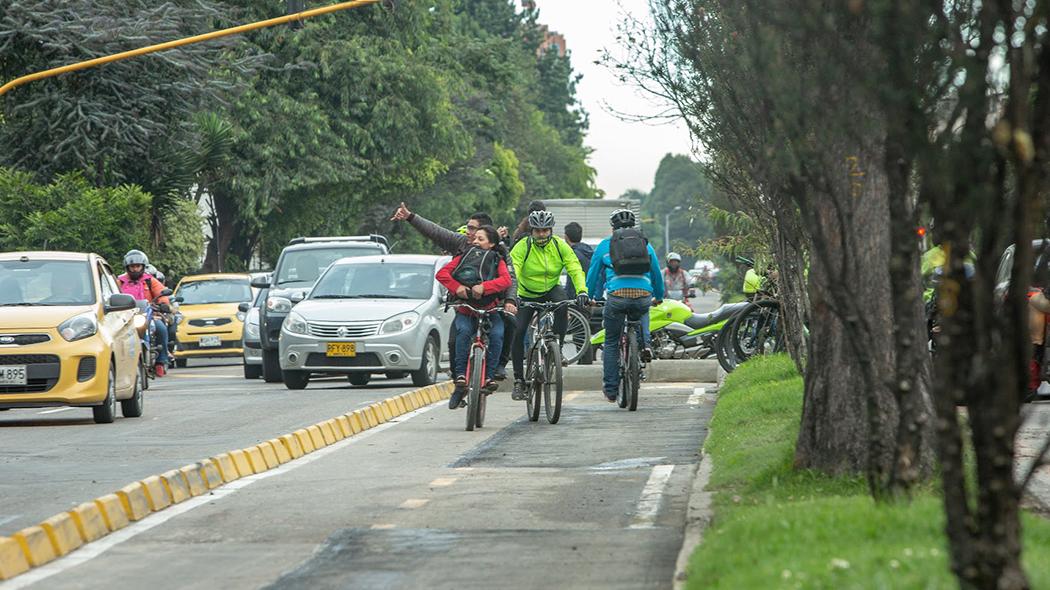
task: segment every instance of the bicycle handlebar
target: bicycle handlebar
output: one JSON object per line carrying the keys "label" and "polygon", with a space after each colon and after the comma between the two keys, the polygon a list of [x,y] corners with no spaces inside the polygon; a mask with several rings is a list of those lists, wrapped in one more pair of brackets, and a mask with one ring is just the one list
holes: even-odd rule
{"label": "bicycle handlebar", "polygon": [[502,308],[498,306],[486,310],[477,308],[467,303],[452,303],[449,307],[458,308],[464,308],[480,315],[489,315],[502,312]]}
{"label": "bicycle handlebar", "polygon": [[575,299],[568,299],[563,301],[546,303],[526,302],[521,303],[520,307],[529,308],[544,311],[556,310],[561,307],[571,305],[575,303]]}

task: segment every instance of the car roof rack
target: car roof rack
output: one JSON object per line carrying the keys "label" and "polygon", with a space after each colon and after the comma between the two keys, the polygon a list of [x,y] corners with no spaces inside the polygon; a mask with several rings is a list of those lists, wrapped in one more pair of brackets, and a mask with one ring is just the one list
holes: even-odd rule
{"label": "car roof rack", "polygon": [[384,245],[389,249],[389,244],[386,237],[378,234],[372,234],[368,235],[335,237],[337,236],[323,237],[298,237],[289,241],[289,245],[332,242],[372,242]]}

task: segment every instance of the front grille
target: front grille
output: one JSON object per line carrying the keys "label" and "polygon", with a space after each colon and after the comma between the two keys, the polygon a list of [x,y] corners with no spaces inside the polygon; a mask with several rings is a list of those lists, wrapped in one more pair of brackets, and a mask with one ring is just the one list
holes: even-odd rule
{"label": "front grille", "polygon": [[0,394],[37,393],[43,393],[52,389],[59,380],[60,372],[60,362],[58,356],[41,354],[33,355],[21,354],[23,355],[0,355],[0,365],[27,365],[27,385],[0,386]]}
{"label": "front grille", "polygon": [[55,355],[37,354],[30,354],[8,355],[4,354],[0,356],[0,365],[23,365],[46,364],[59,364],[59,357]]}
{"label": "front grille", "polygon": [[322,353],[311,353],[307,358],[306,367],[376,367],[381,366],[380,357],[375,353],[361,353],[354,357],[329,357]]}
{"label": "front grille", "polygon": [[15,335],[7,334],[0,334],[0,346],[5,345],[16,345],[20,346],[43,343],[47,342],[51,340],[50,336],[46,334],[19,334]]}
{"label": "front grille", "polygon": [[323,338],[337,338],[341,339],[370,337],[377,334],[382,323],[378,321],[340,322],[321,322],[309,322],[309,331],[312,336]]}
{"label": "front grille", "polygon": [[197,327],[216,327],[226,325],[233,321],[229,318],[209,318],[207,319],[195,319],[188,321],[189,325]]}
{"label": "front grille", "polygon": [[78,382],[85,382],[91,379],[95,376],[97,362],[95,357],[82,357],[79,363],[77,377]]}
{"label": "front grille", "polygon": [[210,350],[236,348],[241,348],[241,340],[221,340],[219,346],[214,346],[204,347],[200,346],[199,342],[180,342],[179,345],[180,350]]}

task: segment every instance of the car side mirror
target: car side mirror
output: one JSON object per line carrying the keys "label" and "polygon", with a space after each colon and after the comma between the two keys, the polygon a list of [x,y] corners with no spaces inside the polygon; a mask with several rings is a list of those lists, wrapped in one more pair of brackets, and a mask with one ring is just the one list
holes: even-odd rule
{"label": "car side mirror", "polygon": [[306,297],[305,293],[301,292],[295,292],[288,298],[294,304],[298,303],[304,300]]}
{"label": "car side mirror", "polygon": [[121,293],[117,293],[110,296],[109,300],[105,303],[104,312],[107,313],[137,309],[136,302],[133,296]]}
{"label": "car side mirror", "polygon": [[238,305],[238,311],[243,313],[247,313],[250,310],[251,304],[246,302],[243,302]]}
{"label": "car side mirror", "polygon": [[268,288],[270,285],[271,279],[270,275],[266,275],[253,278],[250,283],[252,287],[261,289]]}

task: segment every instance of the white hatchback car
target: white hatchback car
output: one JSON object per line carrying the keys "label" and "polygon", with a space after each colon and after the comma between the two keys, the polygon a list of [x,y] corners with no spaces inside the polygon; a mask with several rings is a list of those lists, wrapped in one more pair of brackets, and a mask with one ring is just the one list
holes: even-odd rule
{"label": "white hatchback car", "polygon": [[315,374],[346,374],[352,385],[366,385],[373,374],[381,373],[390,378],[402,378],[409,373],[415,385],[422,386],[434,383],[440,370],[440,362],[454,312],[444,307],[445,291],[435,279],[435,274],[449,259],[445,257],[421,255],[379,255],[341,259],[329,266],[306,297],[294,307],[283,323],[279,344],[280,363],[284,382],[291,389],[304,389]]}

